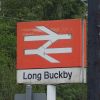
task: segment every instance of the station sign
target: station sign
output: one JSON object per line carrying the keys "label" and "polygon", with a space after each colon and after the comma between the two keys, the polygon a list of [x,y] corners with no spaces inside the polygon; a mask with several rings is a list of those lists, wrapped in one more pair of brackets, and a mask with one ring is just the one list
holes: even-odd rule
{"label": "station sign", "polygon": [[[81,67],[82,65],[82,23],[81,19],[70,19],[68,20],[63,20],[45,21],[27,22],[19,22],[17,25],[17,67],[15,68],[20,69],[30,69],[49,68],[58,68],[77,67]],[[84,63],[86,66],[86,30],[85,28],[84,30],[84,55]],[[86,29],[86,24],[85,22],[84,26]]]}
{"label": "station sign", "polygon": [[[68,20],[60,20],[46,21],[26,22],[21,22],[17,23],[17,67],[16,65],[17,73],[17,83],[32,84],[51,84],[70,83],[79,83],[86,82],[86,68],[82,68],[85,67],[86,67],[86,21],[84,21],[84,30],[82,30],[82,20],[80,19],[70,19]],[[82,31],[84,31],[84,38],[83,40],[83,36]],[[84,41],[84,45],[83,43]],[[83,52],[84,50],[84,54]]]}

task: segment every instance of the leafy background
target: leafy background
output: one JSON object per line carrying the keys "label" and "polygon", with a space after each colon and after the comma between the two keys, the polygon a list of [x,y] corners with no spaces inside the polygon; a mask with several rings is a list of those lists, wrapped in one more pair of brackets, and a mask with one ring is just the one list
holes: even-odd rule
{"label": "leafy background", "polygon": [[[1,7],[0,14],[0,100],[14,100],[14,95],[17,93],[25,93],[25,85],[16,83],[16,68],[15,70],[16,62],[16,24],[17,22],[26,21],[46,20],[64,19],[77,18],[81,18],[84,13],[85,13],[86,9],[85,5],[80,1],[82,0],[1,0],[1,4],[0,9]],[[62,85],[57,85],[57,100],[86,100],[87,96],[87,85],[85,84],[60,84]],[[33,85],[33,92],[46,92],[46,86],[44,85]]]}

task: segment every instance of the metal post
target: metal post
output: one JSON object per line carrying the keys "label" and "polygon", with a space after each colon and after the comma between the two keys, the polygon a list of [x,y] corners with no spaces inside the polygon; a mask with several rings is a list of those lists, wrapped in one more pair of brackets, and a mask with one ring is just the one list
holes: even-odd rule
{"label": "metal post", "polygon": [[82,83],[84,83],[84,54],[85,56],[84,51],[84,14],[82,17]]}
{"label": "metal post", "polygon": [[100,100],[100,59],[99,55],[100,51],[100,40],[98,28],[98,23],[100,23],[100,19],[99,21],[100,17],[99,13],[100,11],[100,0],[88,0],[88,100]]}
{"label": "metal post", "polygon": [[56,100],[56,86],[52,85],[47,85],[47,100]]}
{"label": "metal post", "polygon": [[26,85],[26,100],[32,100],[32,86],[30,85]]}
{"label": "metal post", "polygon": [[1,0],[0,1],[0,12],[1,10]]}

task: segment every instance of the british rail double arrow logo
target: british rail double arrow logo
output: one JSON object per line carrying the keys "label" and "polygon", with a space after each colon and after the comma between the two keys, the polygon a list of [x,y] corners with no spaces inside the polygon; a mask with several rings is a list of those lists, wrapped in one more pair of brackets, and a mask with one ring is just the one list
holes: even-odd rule
{"label": "british rail double arrow logo", "polygon": [[56,59],[48,55],[49,54],[55,54],[68,53],[72,53],[72,48],[71,47],[61,48],[47,48],[55,42],[55,41],[63,39],[68,39],[66,40],[71,39],[72,39],[72,35],[67,33],[65,34],[58,34],[55,32],[51,30],[44,26],[36,26],[37,29],[42,31],[48,34],[46,35],[32,36],[24,36],[24,41],[34,41],[32,42],[37,41],[49,40],[37,49],[28,49],[24,50],[25,55],[38,55],[45,59],[46,60],[52,63],[59,63],[61,62]]}

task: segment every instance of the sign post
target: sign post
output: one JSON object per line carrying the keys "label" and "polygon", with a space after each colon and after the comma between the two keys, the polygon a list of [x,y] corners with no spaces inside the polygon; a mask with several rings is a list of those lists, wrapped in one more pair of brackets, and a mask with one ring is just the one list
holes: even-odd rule
{"label": "sign post", "polygon": [[52,85],[47,85],[47,100],[56,100],[56,86]]}
{"label": "sign post", "polygon": [[[47,100],[56,100],[56,88],[55,84],[68,83],[83,83],[83,77],[84,79],[84,84],[86,81],[86,72],[86,68],[82,68],[87,65],[86,64],[86,22],[84,21],[82,25],[82,19],[71,19],[67,20],[59,20],[47,21],[27,22],[21,22],[17,24],[17,68],[17,83],[32,84],[46,84],[47,86]],[[27,98],[29,95],[31,96],[31,88],[27,94]],[[30,100],[31,100],[31,97],[30,96]],[[53,84],[55,85],[50,85]]]}
{"label": "sign post", "polygon": [[26,85],[26,100],[32,100],[32,86],[30,85]]}
{"label": "sign post", "polygon": [[100,87],[99,89],[100,85],[100,27],[98,27],[100,24],[100,0],[88,0],[88,41],[89,39],[88,44],[88,100],[100,100]]}

